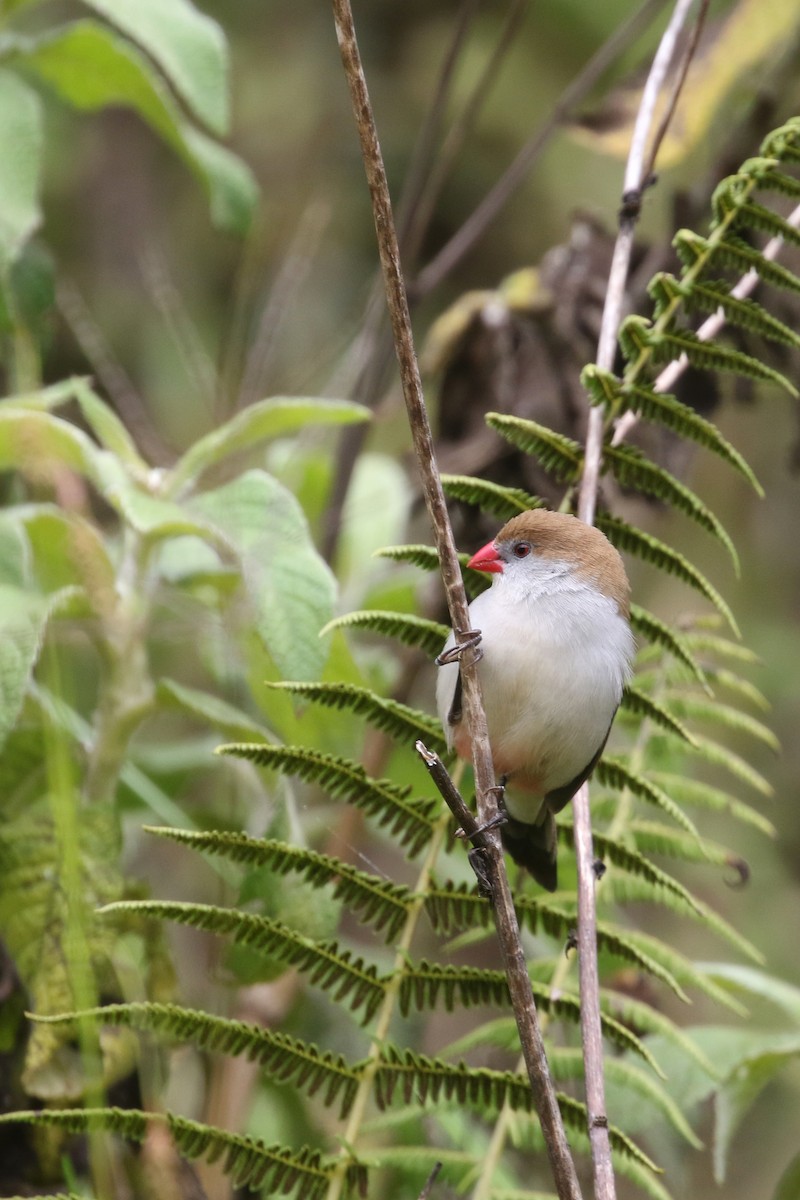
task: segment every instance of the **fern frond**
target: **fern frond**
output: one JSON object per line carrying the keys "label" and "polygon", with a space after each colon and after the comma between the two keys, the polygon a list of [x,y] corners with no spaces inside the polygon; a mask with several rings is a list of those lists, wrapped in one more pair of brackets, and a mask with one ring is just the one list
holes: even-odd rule
{"label": "fern frond", "polygon": [[[616,1020],[625,1028],[633,1031],[637,1037],[643,1038],[649,1035],[658,1035],[667,1043],[681,1050],[706,1072],[711,1080],[717,1079],[719,1074],[714,1065],[701,1048],[695,1044],[689,1034],[664,1013],[645,1002],[609,987],[601,987],[600,1000],[602,1014]],[[668,1078],[668,1073],[657,1064],[656,1071],[661,1080]]]}
{"label": "fern frond", "polygon": [[[451,933],[458,928],[488,927],[491,922],[491,907],[486,899],[465,885],[449,886],[435,888],[426,899],[426,908],[435,928],[443,932]],[[519,895],[514,900],[520,926],[535,934],[544,932],[555,938],[567,939],[575,928],[576,915],[548,897]],[[607,925],[597,928],[598,948],[611,955],[619,958],[656,977],[683,1000],[687,999],[677,980],[619,928]]]}
{"label": "fern frond", "polygon": [[[701,904],[683,884],[653,863],[643,854],[638,846],[635,848],[595,831],[593,835],[594,853],[603,862],[609,862],[628,875],[636,877],[651,889],[658,889],[669,894],[681,903],[681,909],[691,909],[696,915],[700,910]],[[574,830],[571,824],[563,823],[558,827],[564,830],[569,844],[574,847]],[[687,835],[682,835],[689,843],[694,841]]]}
{"label": "fern frond", "polygon": [[39,1019],[50,1024],[71,1024],[79,1020],[90,1019],[106,1025],[129,1027],[141,1031],[155,1032],[177,1041],[193,1044],[209,1052],[233,1056],[242,1056],[264,1068],[274,1080],[300,1088],[310,1096],[320,1092],[327,1108],[339,1099],[342,1118],[348,1114],[357,1090],[360,1077],[358,1065],[352,1066],[340,1055],[319,1051],[315,1046],[261,1026],[221,1017],[171,1004],[141,1003],[113,1004],[80,1012]]}
{"label": "fern frond", "polygon": [[717,539],[726,549],[737,572],[739,568],[738,556],[730,537],[719,520],[691,489],[679,481],[665,469],[657,465],[635,446],[606,446],[604,453],[604,460],[621,486],[643,492],[684,513]]}
{"label": "fern frond", "polygon": [[688,729],[663,705],[641,690],[631,685],[625,685],[620,705],[624,710],[644,719],[650,720],[664,730],[678,737],[693,747],[695,739]]}
{"label": "fern frond", "polygon": [[339,628],[359,628],[398,640],[403,644],[418,648],[428,657],[432,658],[440,652],[450,631],[447,625],[411,614],[379,610],[359,610],[335,618],[322,629],[320,636]]}
{"label": "fern frond", "polygon": [[305,972],[311,983],[322,988],[338,1001],[346,1000],[353,1011],[364,1008],[363,1021],[371,1019],[384,996],[386,980],[378,976],[375,967],[339,948],[335,942],[316,942],[281,923],[266,917],[208,905],[174,902],[144,901],[123,901],[103,907],[101,913],[126,917],[142,916],[175,922],[218,935],[229,935],[236,943],[248,946],[267,957]]}
{"label": "fern frond", "polygon": [[693,566],[687,559],[664,542],[650,534],[606,513],[598,513],[595,522],[618,550],[632,554],[668,573],[672,574],[702,594],[716,609],[725,620],[733,632],[738,636],[738,627],[732,612],[720,594],[698,569]]}
{"label": "fern frond", "polygon": [[776,754],[780,752],[780,743],[771,729],[753,716],[738,709],[718,701],[713,702],[694,696],[682,694],[673,694],[670,698],[670,704],[683,716],[694,721],[715,725],[732,733],[750,737],[766,746]]}
{"label": "fern frond", "polygon": [[[176,1115],[117,1108],[73,1109],[26,1111],[0,1115],[0,1124],[23,1123],[60,1129],[75,1134],[96,1131],[110,1132],[136,1142],[143,1142],[152,1126],[161,1126],[168,1130],[180,1153],[190,1159],[203,1158],[210,1162],[218,1161],[234,1186],[255,1190],[268,1189],[272,1195],[296,1193],[298,1200],[320,1200],[326,1191],[333,1166],[326,1164],[318,1151],[305,1147],[293,1151],[278,1145],[270,1146],[247,1137],[232,1134]],[[366,1183],[363,1167],[354,1163],[349,1172],[349,1184],[355,1188],[363,1187]]]}
{"label": "fern frond", "polygon": [[713,281],[696,281],[683,291],[683,302],[689,313],[696,310],[712,313],[722,309],[729,325],[741,328],[767,340],[794,348],[800,348],[800,336],[786,324],[770,314],[760,303],[749,298],[739,298],[732,295],[726,280]]}
{"label": "fern frond", "polygon": [[762,712],[768,712],[771,708],[770,702],[756,686],[736,673],[724,668],[712,668],[706,668],[706,674],[710,683],[716,685],[718,689],[732,693],[744,703],[748,704]]}
{"label": "fern frond", "polygon": [[265,746],[258,744],[232,744],[218,748],[217,752],[245,758],[267,768],[298,776],[306,782],[316,784],[333,798],[347,801],[377,819],[379,825],[386,828],[414,856],[428,843],[439,804],[436,800],[409,800],[410,789],[398,787],[391,780],[372,780],[361,765],[351,760],[300,747]]}
{"label": "fern frond", "polygon": [[[749,666],[761,666],[761,661],[752,649],[739,641],[735,641],[710,631],[701,627],[704,622],[695,620],[692,628],[685,632],[685,639],[696,653],[707,654],[714,660],[719,659],[726,661],[737,662]],[[711,617],[712,622],[716,619]]]}
{"label": "fern frond", "polygon": [[677,400],[675,396],[657,392],[653,389],[624,382],[609,372],[603,372],[594,365],[584,368],[581,379],[594,403],[608,403],[611,396],[621,411],[633,411],[646,420],[659,424],[680,436],[693,441],[719,456],[745,478],[759,495],[763,497],[763,490],[746,460],[721,434],[713,423],[705,419],[689,406]]}
{"label": "fern frond", "polygon": [[673,245],[683,264],[690,268],[698,261],[710,261],[730,268],[739,274],[745,274],[751,270],[755,271],[764,282],[780,289],[796,293],[800,292],[800,278],[786,268],[773,261],[769,260],[743,240],[731,235],[719,242],[712,243],[707,239],[688,230],[682,229],[674,236]]}
{"label": "fern frond", "polygon": [[[667,328],[654,333],[648,343],[652,354],[652,361],[657,365],[674,360],[684,355],[691,365],[700,370],[732,373],[757,380],[774,383],[793,396],[799,394],[793,384],[780,372],[763,363],[758,359],[742,351],[722,346],[715,342],[700,339],[692,330],[678,328]],[[640,319],[628,317],[628,321]]]}
{"label": "fern frond", "polygon": [[[442,998],[447,1010],[451,1011],[457,1003],[465,1007],[470,1007],[487,1004],[507,1008],[510,1002],[506,977],[504,971],[433,963],[423,960],[406,969],[401,979],[399,996],[401,1010],[405,1016],[413,1010],[424,1011],[433,1006]],[[543,1011],[576,1024],[580,1022],[580,1001],[576,994],[568,992],[553,993],[549,987],[532,981],[531,985],[538,1007]],[[610,1014],[606,1013],[600,1015],[603,1035],[618,1048],[633,1051],[642,1057],[657,1073],[661,1073],[649,1051],[639,1038]]]}
{"label": "fern frond", "polygon": [[[675,905],[671,892],[666,906],[682,916],[687,916],[702,922],[705,927],[733,947],[740,953],[760,965],[764,963],[764,957],[751,941],[742,935],[712,908],[693,897],[691,905]],[[616,872],[604,882],[604,903],[640,904],[644,903],[664,905],[664,899],[643,878]]]}
{"label": "fern frond", "polygon": [[774,789],[767,779],[740,756],[729,748],[709,738],[696,734],[693,752],[706,761],[721,768],[766,798],[772,798]]}
{"label": "fern frond", "polygon": [[[633,1093],[662,1113],[678,1133],[696,1149],[701,1149],[703,1144],[692,1129],[680,1108],[659,1082],[635,1063],[617,1058],[607,1057],[604,1061],[605,1077],[627,1091]],[[577,1048],[553,1047],[548,1050],[548,1057],[555,1080],[582,1080],[584,1076],[583,1052]]]}
{"label": "fern frond", "polygon": [[296,872],[314,886],[333,885],[333,894],[390,941],[395,938],[407,916],[411,901],[411,894],[407,888],[369,872],[362,871],[343,861],[314,851],[277,840],[253,838],[248,835],[225,831],[191,831],[161,827],[145,827],[146,831],[205,852],[221,855],[235,862],[251,866],[267,866],[280,875]]}
{"label": "fern frond", "polygon": [[442,486],[446,495],[453,499],[472,505],[503,520],[507,520],[520,513],[544,506],[544,502],[538,497],[518,488],[509,487],[469,476],[442,474],[441,479]]}
{"label": "fern frond", "polygon": [[439,720],[397,701],[379,696],[369,688],[346,683],[300,682],[281,681],[268,684],[271,688],[283,690],[327,707],[346,709],[367,720],[374,727],[388,734],[394,739],[412,746],[418,739],[422,739],[429,748],[444,756],[448,755],[447,743]]}
{"label": "fern frond", "polygon": [[691,651],[684,637],[650,612],[635,604],[631,604],[630,616],[631,624],[635,632],[641,634],[650,642],[667,650],[680,662],[687,667],[694,677],[705,689],[709,690],[705,671]]}
{"label": "fern frond", "polygon": [[513,445],[536,458],[545,470],[561,482],[573,482],[578,478],[583,462],[583,450],[579,443],[534,421],[499,413],[489,412],[484,419],[488,425]]}
{"label": "fern frond", "polygon": [[770,209],[754,201],[751,201],[738,206],[732,227],[735,228],[741,225],[764,234],[770,238],[780,238],[788,245],[800,246],[800,231],[778,214]]}
{"label": "fern frond", "polygon": [[[497,1111],[506,1103],[515,1111],[533,1112],[534,1101],[527,1075],[472,1067],[462,1063],[454,1064],[410,1051],[387,1045],[383,1052],[376,1080],[378,1102],[381,1108],[389,1104],[397,1087],[401,1086],[406,1103],[416,1096],[423,1102],[456,1099],[461,1105],[472,1104],[482,1111],[488,1109]],[[587,1117],[585,1105],[560,1093],[557,1100],[567,1126],[585,1129]],[[644,1165],[655,1171],[655,1165],[620,1131],[611,1126],[610,1137],[614,1149],[638,1159]]]}
{"label": "fern frond", "polygon": [[624,929],[624,936],[628,943],[637,947],[641,953],[655,961],[661,969],[673,976],[682,988],[693,987],[713,1000],[742,1016],[747,1015],[745,1010],[736,1000],[731,1005],[731,995],[700,971],[692,961],[659,938],[650,935],[640,930]]}
{"label": "fern frond", "polygon": [[760,812],[724,790],[686,776],[652,770],[649,776],[651,780],[683,805],[687,804],[717,812],[724,812],[745,824],[753,826],[769,837],[777,836],[774,825]]}
{"label": "fern frond", "polygon": [[666,792],[636,772],[632,771],[619,759],[604,757],[596,768],[595,777],[601,786],[620,791],[627,789],[636,797],[660,808],[691,835],[699,838],[698,832],[694,824]]}
{"label": "fern frond", "polygon": [[[385,557],[398,562],[407,562],[429,572],[437,571],[439,567],[438,555],[432,547],[420,544],[385,547],[374,552],[376,556]],[[459,553],[457,557],[462,571],[462,575],[467,596],[472,599],[487,587],[486,577],[483,573],[467,567],[470,555]]]}

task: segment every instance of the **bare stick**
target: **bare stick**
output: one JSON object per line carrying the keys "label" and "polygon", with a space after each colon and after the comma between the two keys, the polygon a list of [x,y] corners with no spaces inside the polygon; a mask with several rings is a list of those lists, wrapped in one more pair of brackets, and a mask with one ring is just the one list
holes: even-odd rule
{"label": "bare stick", "polygon": [[[594,859],[588,786],[584,785],[573,799],[579,913],[578,934],[582,1038],[595,1200],[613,1200],[616,1194],[606,1111],[597,955]],[[653,162],[645,157],[658,99],[675,55],[676,44],[689,15],[693,0],[677,0],[672,17],[657,49],[645,87],[634,127],[625,173],[619,231],[615,245],[607,289],[596,363],[605,370],[613,369],[618,329],[622,316],[636,221],[640,211],[642,191],[649,183]],[[602,409],[593,406],[589,416],[583,473],[579,497],[578,516],[590,525],[594,521],[603,446],[604,425]],[[678,89],[674,89],[668,110],[674,112]],[[657,134],[656,146],[667,130],[663,122]]]}
{"label": "bare stick", "polygon": [[[436,541],[447,600],[457,642],[467,643],[461,660],[465,714],[471,738],[479,818],[482,824],[497,816],[493,767],[477,669],[478,649],[468,643],[469,615],[455,545],[434,456],[432,436],[423,397],[385,171],[357,43],[349,0],[332,0],[337,36],[356,121],[371,198],[379,250],[402,385],[424,493]],[[503,858],[495,833],[487,833],[485,854],[491,881],[496,923],[534,1099],[559,1197],[580,1200],[579,1186],[546,1058]]]}

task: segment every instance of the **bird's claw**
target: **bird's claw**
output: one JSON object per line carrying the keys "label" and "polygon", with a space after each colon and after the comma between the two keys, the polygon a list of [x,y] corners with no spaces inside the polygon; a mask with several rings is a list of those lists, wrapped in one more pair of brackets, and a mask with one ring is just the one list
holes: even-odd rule
{"label": "bird's claw", "polygon": [[476,649],[479,657],[483,656],[479,646],[482,636],[481,630],[470,630],[462,631],[458,630],[456,635],[463,639],[442,652],[434,661],[437,666],[441,666],[458,661],[467,649]]}
{"label": "bird's claw", "polygon": [[477,826],[472,832],[468,832],[462,828],[456,829],[455,836],[461,839],[466,839],[473,840],[483,834],[501,826],[508,822],[508,816],[504,810],[501,810],[496,813],[487,821]]}

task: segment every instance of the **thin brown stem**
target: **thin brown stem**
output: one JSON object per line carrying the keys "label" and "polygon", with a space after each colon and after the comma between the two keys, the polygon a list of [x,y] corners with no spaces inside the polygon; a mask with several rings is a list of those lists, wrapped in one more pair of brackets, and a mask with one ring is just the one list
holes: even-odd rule
{"label": "thin brown stem", "polygon": [[[573,800],[579,907],[578,935],[581,999],[581,1026],[595,1200],[613,1200],[616,1194],[606,1109],[597,953],[594,859],[588,786],[584,785]],[[646,156],[657,105],[675,55],[678,39],[687,21],[694,0],[678,0],[656,52],[645,86],[633,131],[625,173],[619,231],[615,245],[605,301],[596,363],[605,370],[613,370],[618,330],[622,317],[636,222],[638,218],[643,190],[649,183],[654,161]],[[590,411],[577,515],[589,525],[594,521],[603,448],[604,416],[598,406]],[[674,91],[666,111],[673,116],[680,86]],[[663,122],[652,145],[659,146],[667,128]],[[688,61],[684,60],[679,86],[685,78]]]}
{"label": "thin brown stem", "polygon": [[[423,396],[385,171],[357,43],[349,0],[332,0],[337,36],[356,121],[371,198],[379,250],[404,397],[424,494],[433,529],[452,623],[458,643],[467,642],[461,661],[465,717],[471,738],[479,819],[483,824],[497,815],[493,766],[477,668],[478,653],[468,640],[469,614],[454,541],[434,454],[433,440]],[[485,851],[497,927],[533,1095],[544,1136],[559,1197],[578,1200],[581,1192],[547,1063],[502,853],[495,833],[487,833]]]}

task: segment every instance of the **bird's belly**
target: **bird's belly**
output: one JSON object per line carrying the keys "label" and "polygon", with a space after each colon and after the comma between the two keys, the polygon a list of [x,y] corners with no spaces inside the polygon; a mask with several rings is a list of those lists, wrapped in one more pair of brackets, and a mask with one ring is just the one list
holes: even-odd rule
{"label": "bird's belly", "polygon": [[490,738],[497,775],[507,775],[515,785],[543,795],[570,782],[584,770],[605,739],[620,699],[621,681],[609,672],[602,656],[586,650],[572,654],[568,648],[526,646],[524,654],[517,645],[516,653],[488,644],[480,668]]}

